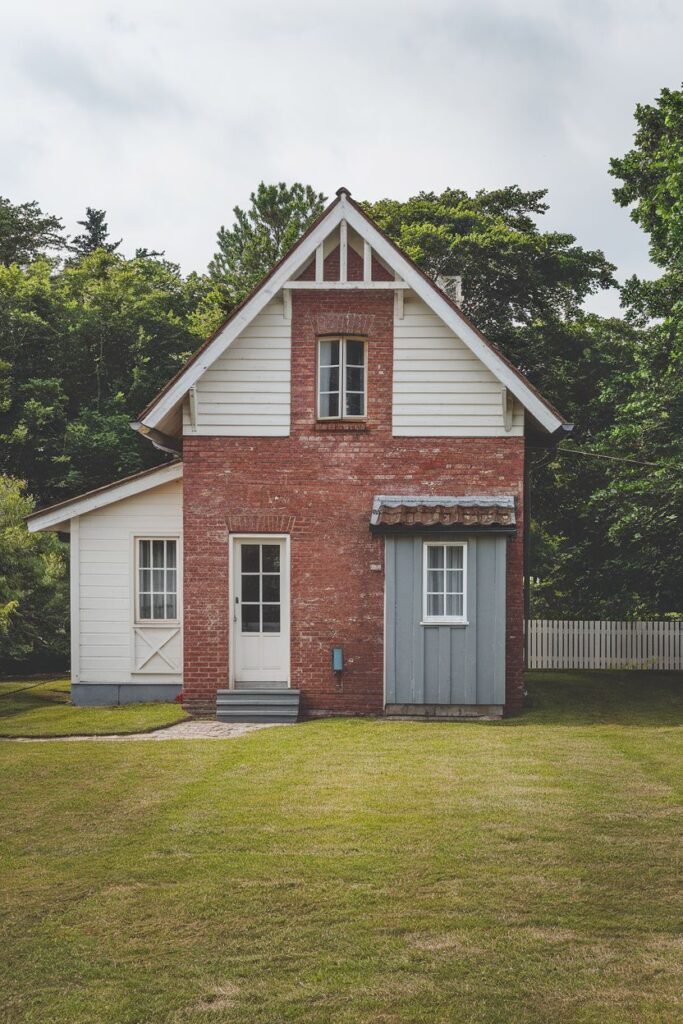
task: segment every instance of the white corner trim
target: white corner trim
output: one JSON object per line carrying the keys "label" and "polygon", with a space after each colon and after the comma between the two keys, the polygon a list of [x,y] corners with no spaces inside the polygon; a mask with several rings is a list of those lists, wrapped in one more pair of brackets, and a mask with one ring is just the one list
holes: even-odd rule
{"label": "white corner trim", "polygon": [[156,427],[185,395],[219,356],[223,354],[237,337],[278,293],[286,282],[309,260],[343,218],[346,204],[341,201],[332,207],[327,215],[304,240],[300,245],[296,247],[275,272],[251,298],[234,318],[228,322],[196,360],[185,369],[174,383],[140,421],[148,427]]}
{"label": "white corner trim", "polygon": [[70,668],[72,685],[80,682],[80,520],[76,515],[71,522],[69,551],[70,567]]}
{"label": "white corner trim", "polygon": [[180,461],[159,468],[156,472],[151,472],[143,476],[121,481],[101,490],[75,498],[68,503],[36,513],[27,523],[28,530],[32,533],[51,529],[70,521],[73,526],[78,523],[78,517],[84,514],[182,478],[183,466]]}
{"label": "white corner trim", "polygon": [[415,266],[386,240],[376,227],[342,196],[339,206],[342,216],[355,231],[368,241],[378,256],[382,257],[411,288],[469,348],[473,353],[520,402],[539,423],[550,433],[562,427],[564,421],[551,411],[534,392],[476,332],[464,319],[422,276]]}

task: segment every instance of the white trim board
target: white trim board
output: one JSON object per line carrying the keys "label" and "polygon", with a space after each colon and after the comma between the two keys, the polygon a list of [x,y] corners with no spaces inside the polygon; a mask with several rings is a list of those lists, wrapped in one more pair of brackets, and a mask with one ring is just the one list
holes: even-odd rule
{"label": "white trim board", "polygon": [[79,516],[84,514],[182,478],[183,467],[181,462],[176,462],[140,476],[125,479],[99,490],[75,498],[69,502],[34,513],[27,521],[28,530],[33,533],[45,530],[54,530]]}
{"label": "white trim board", "polygon": [[77,516],[72,519],[70,534],[70,636],[71,668],[70,672],[72,685],[80,682],[80,521]]}

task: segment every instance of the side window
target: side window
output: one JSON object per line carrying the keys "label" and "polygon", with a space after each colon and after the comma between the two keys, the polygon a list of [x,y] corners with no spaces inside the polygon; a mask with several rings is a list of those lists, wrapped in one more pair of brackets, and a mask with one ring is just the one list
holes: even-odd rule
{"label": "side window", "polygon": [[366,344],[363,340],[341,337],[320,340],[318,354],[318,418],[323,419],[352,419],[366,417],[367,368],[366,363]]}
{"label": "side window", "polygon": [[137,540],[137,557],[138,561],[136,605],[138,621],[176,620],[178,616],[177,557],[177,539],[168,539],[143,538]]}
{"label": "side window", "polygon": [[427,623],[465,623],[467,614],[466,604],[467,548],[465,542],[425,542],[423,549],[423,621]]}

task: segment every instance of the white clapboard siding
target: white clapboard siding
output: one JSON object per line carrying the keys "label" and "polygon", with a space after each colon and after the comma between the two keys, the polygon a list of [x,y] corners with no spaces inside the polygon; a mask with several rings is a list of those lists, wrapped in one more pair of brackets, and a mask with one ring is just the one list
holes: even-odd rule
{"label": "white clapboard siding", "polygon": [[[182,536],[182,481],[177,480],[79,516],[78,539],[78,642],[79,682],[90,683],[182,682],[182,633],[180,625],[135,625],[134,537]],[[163,649],[168,661],[156,654],[144,664],[145,652],[150,649],[145,636],[165,629],[161,639],[169,638]],[[182,572],[179,570],[179,598],[182,598],[181,588]]]}
{"label": "white clapboard siding", "polygon": [[522,435],[524,428],[523,408],[515,400],[510,430],[505,429],[501,384],[450,328],[419,299],[405,297],[402,316],[396,315],[394,322],[393,430],[395,436],[491,436]]}
{"label": "white clapboard siding", "polygon": [[196,422],[193,428],[189,400],[183,404],[183,430],[186,435],[245,436],[287,436],[290,431],[291,375],[291,321],[285,318],[282,298],[272,300],[239,335],[230,346],[203,374],[196,384]]}
{"label": "white clapboard siding", "polygon": [[569,620],[531,620],[527,622],[528,667],[532,669],[632,669],[683,670],[683,622],[667,621],[591,621]]}

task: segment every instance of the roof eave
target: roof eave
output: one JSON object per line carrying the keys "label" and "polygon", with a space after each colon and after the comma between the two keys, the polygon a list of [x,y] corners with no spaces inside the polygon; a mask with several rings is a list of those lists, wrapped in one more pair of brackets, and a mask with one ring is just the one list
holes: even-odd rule
{"label": "roof eave", "polygon": [[165,484],[181,478],[183,473],[182,461],[174,462],[152,468],[92,490],[83,494],[36,511],[24,518],[29,532],[58,531],[79,515],[94,511],[105,506]]}

